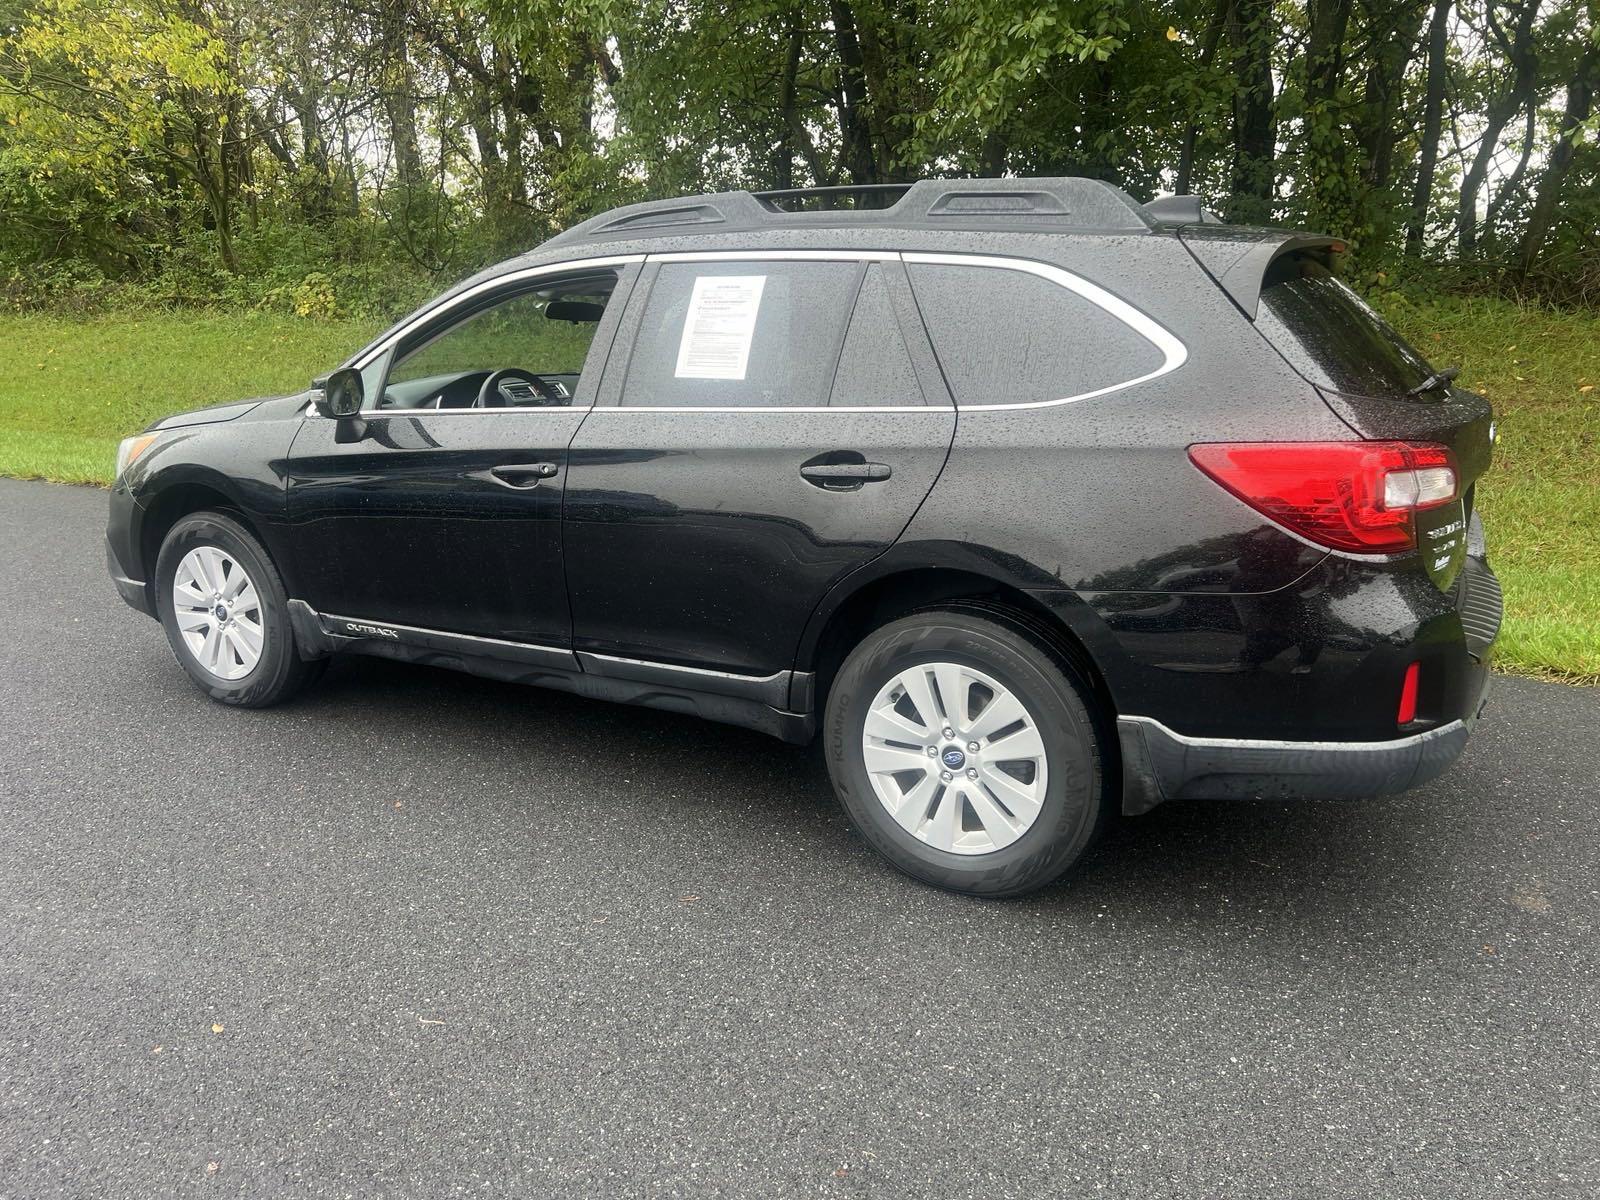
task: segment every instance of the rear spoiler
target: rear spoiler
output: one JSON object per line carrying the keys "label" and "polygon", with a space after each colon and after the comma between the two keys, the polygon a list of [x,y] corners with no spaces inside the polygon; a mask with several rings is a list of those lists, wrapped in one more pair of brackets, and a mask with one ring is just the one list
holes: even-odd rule
{"label": "rear spoiler", "polygon": [[1256,318],[1262,285],[1271,264],[1280,257],[1301,251],[1343,252],[1345,242],[1332,236],[1277,229],[1205,224],[1185,225],[1178,230],[1178,237],[1198,263],[1251,320]]}

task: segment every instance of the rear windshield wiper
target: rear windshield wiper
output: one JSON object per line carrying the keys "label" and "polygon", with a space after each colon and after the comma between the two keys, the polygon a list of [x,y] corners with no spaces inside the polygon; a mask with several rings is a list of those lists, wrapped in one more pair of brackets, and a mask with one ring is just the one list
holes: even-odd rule
{"label": "rear windshield wiper", "polygon": [[1459,365],[1447,367],[1431,374],[1420,383],[1406,392],[1406,396],[1416,396],[1447,385],[1457,377],[1461,369]]}

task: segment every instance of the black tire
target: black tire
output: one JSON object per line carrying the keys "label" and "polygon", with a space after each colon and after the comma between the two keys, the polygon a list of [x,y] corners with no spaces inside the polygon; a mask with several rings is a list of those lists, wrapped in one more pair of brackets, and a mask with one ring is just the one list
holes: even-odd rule
{"label": "black tire", "polygon": [[[238,521],[223,513],[205,510],[180,519],[167,534],[157,558],[155,580],[157,612],[176,658],[195,685],[215,702],[238,707],[264,708],[287,700],[321,673],[326,660],[306,661],[300,657],[289,618],[286,592],[279,574],[263,546]],[[260,658],[249,672],[238,679],[224,679],[206,669],[184,641],[174,614],[173,586],[176,573],[186,554],[200,546],[215,546],[242,566],[255,587],[263,635]]]}
{"label": "black tire", "polygon": [[[825,752],[832,781],[845,812],[865,839],[903,873],[941,888],[984,897],[1012,897],[1039,889],[1061,876],[1090,847],[1112,809],[1107,725],[1090,688],[1071,665],[1019,630],[975,613],[952,609],[920,612],[883,626],[866,637],[846,658],[829,692],[825,716]],[[938,661],[976,668],[1010,691],[1027,709],[1044,745],[1046,769],[1042,802],[1031,826],[1007,846],[983,853],[959,854],[927,844],[900,823],[876,794],[864,760],[863,733],[868,711],[882,688],[907,668]],[[955,817],[962,820],[969,810],[962,806]]]}

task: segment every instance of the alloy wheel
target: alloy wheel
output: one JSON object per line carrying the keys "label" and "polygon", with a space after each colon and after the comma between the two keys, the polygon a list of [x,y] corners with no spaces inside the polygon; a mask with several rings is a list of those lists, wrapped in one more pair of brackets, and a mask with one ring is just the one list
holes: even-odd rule
{"label": "alloy wheel", "polygon": [[1035,719],[1014,693],[985,672],[961,664],[931,661],[899,671],[880,690],[867,712],[863,730],[863,760],[877,798],[904,829],[932,847],[956,854],[977,855],[1002,850],[1031,829],[1043,806],[1048,782],[1047,755]]}
{"label": "alloy wheel", "polygon": [[174,572],[171,595],[174,618],[185,646],[202,669],[222,680],[237,680],[251,673],[261,659],[265,638],[261,601],[249,575],[235,558],[216,546],[202,545],[187,552]]}

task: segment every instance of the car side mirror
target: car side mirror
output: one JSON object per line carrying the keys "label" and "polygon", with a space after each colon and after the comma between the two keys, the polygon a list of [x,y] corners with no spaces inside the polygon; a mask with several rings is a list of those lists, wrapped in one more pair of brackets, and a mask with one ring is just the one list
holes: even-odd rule
{"label": "car side mirror", "polygon": [[361,411],[364,398],[364,386],[361,373],[352,367],[332,372],[323,382],[321,393],[313,400],[316,411],[323,417],[334,419],[347,419],[355,416]]}

